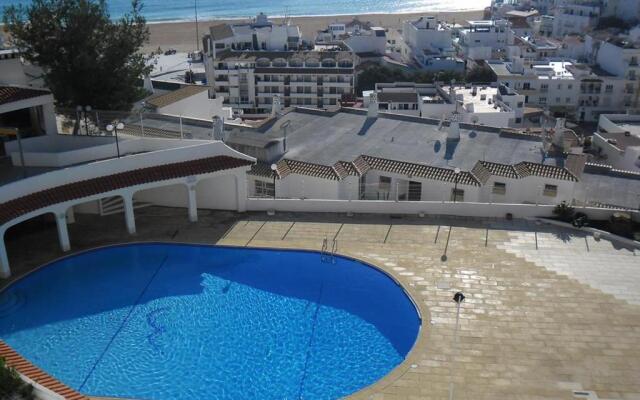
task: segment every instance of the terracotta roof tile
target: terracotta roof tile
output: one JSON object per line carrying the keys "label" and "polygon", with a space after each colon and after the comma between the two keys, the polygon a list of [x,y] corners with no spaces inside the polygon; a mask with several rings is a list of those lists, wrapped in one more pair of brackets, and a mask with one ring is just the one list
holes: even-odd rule
{"label": "terracotta roof tile", "polygon": [[532,176],[536,176],[561,180],[573,181],[577,181],[577,178],[565,168],[549,165],[527,162],[521,162],[513,166],[520,177]]}
{"label": "terracotta roof tile", "polygon": [[454,169],[443,168],[408,162],[392,160],[363,155],[353,163],[359,166],[365,164],[368,166],[367,170],[370,169],[387,172],[436,180],[450,182],[457,182],[463,185],[469,185],[480,186],[480,183],[476,177],[469,172],[462,171],[457,178]]}
{"label": "terracotta roof tile", "polygon": [[37,192],[0,204],[0,224],[25,214],[51,205],[111,191],[126,187],[139,185],[151,182],[166,180],[230,169],[251,165],[252,161],[226,156],[216,156],[207,158],[139,169],[67,184]]}
{"label": "terracotta roof tile", "polygon": [[52,94],[48,91],[14,86],[0,86],[0,105],[36,97]]}
{"label": "terracotta roof tile", "polygon": [[283,178],[290,174],[296,174],[316,177],[324,179],[339,180],[341,179],[338,173],[330,166],[288,159],[282,159],[277,164],[278,168],[277,171],[280,178]]}
{"label": "terracotta roof tile", "polygon": [[66,399],[75,400],[89,400],[89,397],[85,396],[66,385],[60,382],[32,364],[4,342],[0,340],[0,358],[4,359],[7,366],[12,368],[25,376]]}

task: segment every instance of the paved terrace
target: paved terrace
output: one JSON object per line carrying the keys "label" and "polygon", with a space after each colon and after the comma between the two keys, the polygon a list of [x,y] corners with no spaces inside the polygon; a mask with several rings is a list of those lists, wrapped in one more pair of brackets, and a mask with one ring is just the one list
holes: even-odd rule
{"label": "paved terrace", "polygon": [[[249,246],[320,249],[323,237],[337,238],[339,253],[356,257],[376,265],[396,277],[413,296],[423,315],[423,327],[420,339],[406,362],[381,381],[355,397],[370,399],[447,399],[450,380],[455,381],[455,399],[575,399],[574,391],[586,393],[580,398],[640,400],[640,253],[575,231],[521,222],[359,215],[352,217],[324,214],[242,214],[201,210],[198,223],[188,223],[186,210],[151,207],[137,210],[138,237],[128,237],[122,214],[104,217],[77,215],[77,222],[69,226],[74,251],[112,243],[153,240]],[[8,252],[17,275],[62,255],[59,249],[55,223],[40,219],[19,225],[7,232]],[[455,357],[452,344],[455,320],[455,305],[451,299],[456,290],[463,290],[468,299],[462,304],[459,346]],[[446,262],[440,261],[449,237]]]}

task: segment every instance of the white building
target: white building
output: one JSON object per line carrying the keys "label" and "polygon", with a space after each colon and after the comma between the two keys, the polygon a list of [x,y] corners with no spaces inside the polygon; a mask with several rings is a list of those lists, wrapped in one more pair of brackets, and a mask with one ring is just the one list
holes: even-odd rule
{"label": "white building", "polygon": [[459,30],[459,38],[458,45],[462,54],[467,58],[475,60],[485,60],[496,59],[505,54],[508,47],[513,44],[514,39],[514,35],[511,29],[510,24],[507,20],[484,20],[482,21],[468,21],[468,26]]}
{"label": "white building", "polygon": [[[540,137],[476,125],[464,125],[454,122],[439,124],[436,120],[361,110],[335,113],[297,109],[284,115],[265,132],[245,130],[232,134],[226,144],[258,157],[258,161],[249,174],[249,196],[297,199],[389,200],[400,201],[446,201],[556,204],[564,200],[571,201],[576,186],[580,182],[574,173],[561,165],[562,159],[543,156],[543,142]],[[264,152],[264,147],[273,147],[273,141],[280,143],[284,136],[283,127],[287,127],[286,144],[278,154]],[[270,167],[274,162],[276,166],[275,174]],[[259,154],[269,154],[269,158],[261,158]]]}
{"label": "white building", "polygon": [[224,97],[224,105],[232,107],[234,112],[248,116],[263,116],[271,112],[274,97],[279,97],[281,105],[285,107],[296,105],[321,108],[338,105],[343,96],[352,96],[354,88],[355,54],[343,45],[341,49],[335,45],[320,51],[237,51],[227,50],[217,53],[215,59],[208,54],[205,60],[207,79],[210,84],[212,97]]}
{"label": "white building", "polygon": [[576,105],[579,88],[579,84],[569,69],[572,63],[563,61],[556,61],[536,62],[525,65],[521,58],[517,58],[512,62],[503,62],[493,61],[488,63],[496,75],[498,83],[506,86],[525,96],[525,103],[530,106],[546,108],[555,113],[574,112]]}
{"label": "white building", "polygon": [[251,23],[233,24],[229,24],[225,23],[211,26],[208,34],[203,37],[203,48],[208,55],[215,58],[217,53],[226,49],[237,50],[260,50],[279,51],[298,50],[302,42],[300,30],[298,26],[286,24],[275,24],[268,20],[267,16],[261,13]]}
{"label": "white building", "polygon": [[415,21],[404,21],[402,33],[403,42],[401,49],[402,57],[407,63],[417,62],[421,68],[431,71],[453,71],[464,72],[464,62],[455,56],[455,50],[452,39],[452,30],[433,16],[424,16]]}
{"label": "white building", "polygon": [[550,58],[556,58],[560,50],[560,46],[555,42],[543,37],[516,37],[514,40],[514,44],[507,47],[507,57],[509,60],[513,60],[517,58],[522,58],[524,63],[531,63],[537,61],[541,61]]}
{"label": "white building", "polygon": [[602,4],[598,1],[590,0],[560,0],[556,6],[554,11],[553,30],[553,37],[560,38],[568,34],[583,33],[596,26],[601,13]]}
{"label": "white building", "polygon": [[341,24],[335,23],[329,25],[327,29],[318,32],[316,39],[316,45],[327,45],[343,43],[357,54],[383,56],[385,55],[387,43],[386,29],[379,27],[370,27],[367,25],[362,26],[357,24]]}
{"label": "white building", "polygon": [[592,137],[592,146],[595,150],[599,162],[603,162],[610,165],[614,168],[622,170],[640,172],[640,115],[630,115],[626,114],[610,115],[604,114],[600,116],[597,130]]}

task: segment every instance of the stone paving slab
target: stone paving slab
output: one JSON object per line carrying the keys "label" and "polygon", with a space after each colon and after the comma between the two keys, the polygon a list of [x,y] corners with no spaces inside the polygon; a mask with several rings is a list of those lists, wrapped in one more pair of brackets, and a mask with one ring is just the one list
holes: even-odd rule
{"label": "stone paving slab", "polygon": [[[357,215],[353,217],[318,214],[263,214],[203,213],[198,223],[190,225],[183,210],[153,208],[137,210],[138,236],[127,237],[122,216],[92,217],[78,216],[78,223],[69,225],[74,251],[112,243],[151,240],[289,248],[320,249],[323,236],[338,235],[338,253],[358,258],[388,272],[403,285],[417,304],[423,318],[420,338],[404,363],[374,385],[352,396],[357,399],[449,399],[449,383],[454,382],[455,400],[502,399],[545,400],[574,399],[573,390],[593,391],[592,399],[640,400],[640,307],[636,300],[640,287],[640,258],[617,244],[575,231],[543,227],[520,221],[482,221],[446,218],[419,218]],[[59,256],[54,223],[18,235],[8,232],[9,256],[16,271],[27,270]],[[454,348],[455,306],[451,296],[460,289],[467,297],[461,308],[458,346]],[[453,225],[445,262],[441,261],[449,226]],[[34,242],[39,243],[40,252],[27,251]],[[382,239],[385,225],[391,227]]]}

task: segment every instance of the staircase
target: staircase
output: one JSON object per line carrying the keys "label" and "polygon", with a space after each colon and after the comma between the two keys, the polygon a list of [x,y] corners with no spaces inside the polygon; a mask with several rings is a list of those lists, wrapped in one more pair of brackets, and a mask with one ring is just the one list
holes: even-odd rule
{"label": "staircase", "polygon": [[[115,214],[124,213],[124,203],[122,197],[118,196],[114,196],[112,197],[104,198],[99,200],[99,205],[100,215],[103,216]],[[152,206],[152,203],[138,201],[134,199],[133,202],[133,208],[136,209]]]}

